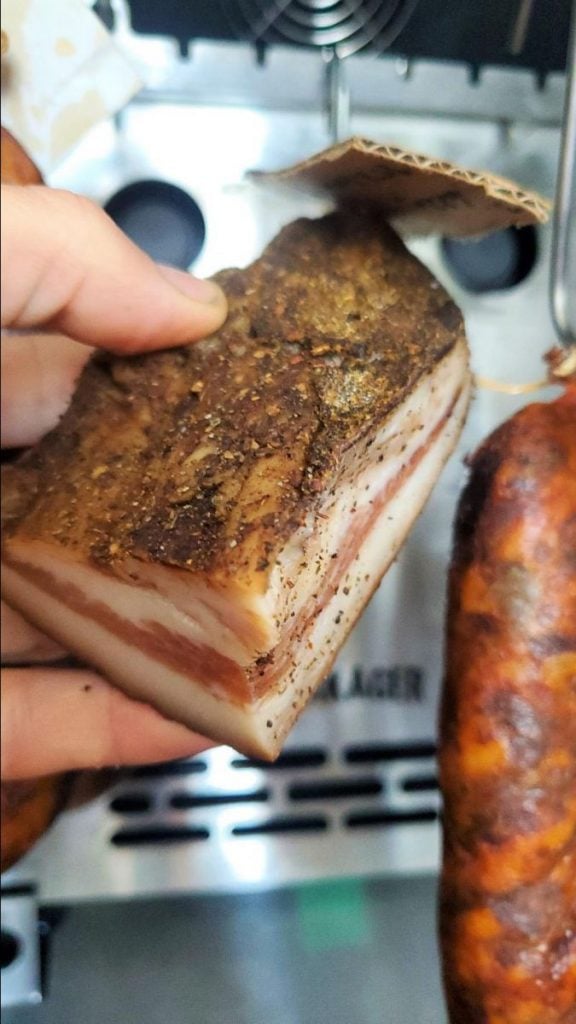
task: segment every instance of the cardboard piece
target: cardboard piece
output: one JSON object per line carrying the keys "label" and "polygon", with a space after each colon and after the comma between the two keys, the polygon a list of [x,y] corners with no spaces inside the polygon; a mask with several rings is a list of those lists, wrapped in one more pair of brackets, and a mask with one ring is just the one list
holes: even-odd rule
{"label": "cardboard piece", "polygon": [[100,20],[81,0],[2,0],[2,123],[13,135],[43,172],[47,174],[65,157],[92,126],[120,110],[141,87],[140,77]]}
{"label": "cardboard piece", "polygon": [[485,172],[477,172],[434,157],[426,156],[391,145],[380,144],[361,138],[351,138],[288,168],[273,172],[252,171],[251,178],[261,183],[281,185],[332,198],[336,204],[373,203],[385,212],[398,232],[418,235],[436,233],[458,237],[475,236],[511,226],[521,226],[546,222],[552,205],[538,194],[521,188],[513,182]]}

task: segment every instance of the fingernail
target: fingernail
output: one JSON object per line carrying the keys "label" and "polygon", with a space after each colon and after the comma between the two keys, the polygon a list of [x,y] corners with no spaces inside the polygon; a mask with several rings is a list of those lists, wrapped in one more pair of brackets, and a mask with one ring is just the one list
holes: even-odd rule
{"label": "fingernail", "polygon": [[212,281],[197,278],[185,271],[159,264],[158,268],[164,277],[181,292],[195,301],[205,304],[222,306],[226,303],[225,295],[220,287]]}

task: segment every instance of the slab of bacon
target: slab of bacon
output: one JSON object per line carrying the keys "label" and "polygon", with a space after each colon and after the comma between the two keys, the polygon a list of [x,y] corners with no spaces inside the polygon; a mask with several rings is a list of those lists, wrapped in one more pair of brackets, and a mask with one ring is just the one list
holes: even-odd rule
{"label": "slab of bacon", "polygon": [[325,675],[346,637],[408,534],[458,437],[468,404],[470,379],[462,318],[442,288],[373,209],[336,212],[316,221],[300,220],[285,228],[253,266],[216,275],[230,299],[229,320],[215,336],[182,349],[129,358],[95,356],[85,371],[71,405],[55,431],[6,471],[3,594],[14,607],[129,693],[193,728],[248,754],[274,759],[294,720]]}

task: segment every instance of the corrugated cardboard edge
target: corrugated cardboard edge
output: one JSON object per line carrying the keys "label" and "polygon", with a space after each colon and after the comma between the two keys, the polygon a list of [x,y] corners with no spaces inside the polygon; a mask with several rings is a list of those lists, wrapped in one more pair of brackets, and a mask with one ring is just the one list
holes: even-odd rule
{"label": "corrugated cardboard edge", "polygon": [[274,172],[252,171],[250,179],[266,184],[276,184],[330,197],[339,205],[358,203],[373,203],[380,207],[399,231],[417,234],[439,233],[458,237],[475,236],[511,226],[517,227],[546,222],[552,205],[539,194],[523,189],[513,182],[491,174],[468,169],[445,160],[356,137],[327,149],[290,167]]}

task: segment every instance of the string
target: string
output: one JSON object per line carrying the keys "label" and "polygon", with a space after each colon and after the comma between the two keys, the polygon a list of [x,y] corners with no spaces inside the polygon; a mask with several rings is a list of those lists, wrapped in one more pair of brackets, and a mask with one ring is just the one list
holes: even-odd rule
{"label": "string", "polygon": [[576,375],[576,345],[566,350],[554,349],[545,356],[550,368],[548,377],[535,381],[523,383],[509,383],[478,374],[474,374],[474,381],[478,388],[511,395],[519,395],[531,393],[556,383],[559,384]]}

